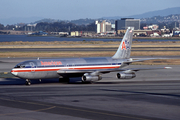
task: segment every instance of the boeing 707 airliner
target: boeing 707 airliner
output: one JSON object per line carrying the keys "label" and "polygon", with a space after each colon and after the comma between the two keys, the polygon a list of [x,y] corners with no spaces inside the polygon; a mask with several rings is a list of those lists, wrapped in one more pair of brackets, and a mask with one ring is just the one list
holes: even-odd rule
{"label": "boeing 707 airliner", "polygon": [[148,59],[143,59],[133,60],[131,57],[130,59],[132,41],[134,28],[133,27],[129,27],[126,32],[120,44],[118,49],[114,55],[115,56],[109,57],[87,58],[71,58],[49,59],[41,59],[25,61],[18,64],[11,70],[11,73],[15,76],[24,79],[26,79],[26,85],[30,85],[31,81],[29,80],[37,79],[42,80],[40,79],[55,78],[59,78],[59,82],[64,81],[69,82],[69,78],[74,77],[82,77],[82,82],[92,82],[97,81],[102,79],[101,75],[106,73],[113,72],[117,71],[117,78],[120,79],[128,79],[136,77],[136,76],[135,72],[141,70],[163,69],[169,68],[170,67],[150,68],[141,68],[125,69],[125,67],[134,62],[144,61],[145,60],[150,60]]}

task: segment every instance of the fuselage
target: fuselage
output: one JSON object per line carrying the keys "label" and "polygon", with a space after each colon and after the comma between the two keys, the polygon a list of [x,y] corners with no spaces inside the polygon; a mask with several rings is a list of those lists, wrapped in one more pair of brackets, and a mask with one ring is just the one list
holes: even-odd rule
{"label": "fuselage", "polygon": [[[61,76],[66,75],[64,74],[58,74],[57,71],[62,70],[68,69],[69,70],[90,70],[109,69],[114,69],[122,67],[122,62],[126,60],[124,59],[113,59],[109,57],[103,57],[105,58],[99,57],[101,58],[71,58],[53,59],[41,59],[25,61],[18,64],[11,70],[11,73],[16,76],[20,78],[27,79],[37,79],[54,78],[58,78]],[[68,74],[67,78],[68,77],[81,77],[84,73],[77,74],[77,73],[75,74]]]}

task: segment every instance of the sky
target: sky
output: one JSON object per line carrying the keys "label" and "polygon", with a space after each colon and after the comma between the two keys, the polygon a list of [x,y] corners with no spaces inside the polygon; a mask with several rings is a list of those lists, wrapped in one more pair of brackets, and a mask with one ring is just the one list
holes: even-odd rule
{"label": "sky", "polygon": [[103,17],[122,16],[127,16],[140,14],[151,11],[160,10],[173,7],[180,7],[180,0],[0,0],[0,19],[18,17],[38,17],[55,19],[66,20],[73,20],[83,18],[90,18],[94,19]]}

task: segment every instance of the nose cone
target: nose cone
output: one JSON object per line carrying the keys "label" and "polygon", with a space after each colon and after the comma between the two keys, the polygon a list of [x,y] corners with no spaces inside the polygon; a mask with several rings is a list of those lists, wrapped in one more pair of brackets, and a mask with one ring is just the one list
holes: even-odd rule
{"label": "nose cone", "polygon": [[18,72],[15,72],[12,68],[11,73],[11,74],[17,77],[18,76]]}

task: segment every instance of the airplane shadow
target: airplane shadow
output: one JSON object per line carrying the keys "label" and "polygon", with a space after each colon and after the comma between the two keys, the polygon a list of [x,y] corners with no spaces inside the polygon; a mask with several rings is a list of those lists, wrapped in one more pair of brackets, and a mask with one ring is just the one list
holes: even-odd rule
{"label": "airplane shadow", "polygon": [[[81,77],[77,77],[75,78],[70,78],[70,82],[69,83],[65,83],[59,82],[59,79],[58,78],[44,79],[40,80],[42,81],[36,80],[31,80],[31,85],[36,84],[34,85],[38,85],[39,83],[39,85],[52,84],[118,84],[133,83],[139,83],[138,81],[134,81],[128,82],[130,81],[124,82],[119,81],[113,82],[111,80],[109,81],[105,81],[101,80],[100,82],[83,82],[81,81]],[[24,79],[22,79],[14,77],[12,78],[0,78],[0,85],[25,85],[26,80]]]}
{"label": "airplane shadow", "polygon": [[[83,83],[81,82],[81,78],[71,78],[69,83],[63,83],[59,82],[59,79],[57,78],[53,78],[55,79],[42,79],[41,81],[37,80],[31,80],[31,84],[33,85],[34,84],[51,84],[55,83],[60,84],[89,84],[87,83]],[[0,78],[0,85],[25,85],[26,80],[25,79],[15,78]]]}
{"label": "airplane shadow", "polygon": [[21,85],[25,84],[25,80],[16,78],[0,78],[3,80],[0,80],[0,85]]}

